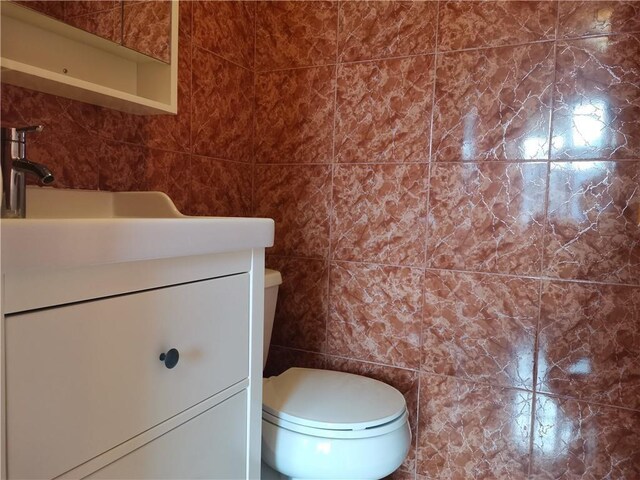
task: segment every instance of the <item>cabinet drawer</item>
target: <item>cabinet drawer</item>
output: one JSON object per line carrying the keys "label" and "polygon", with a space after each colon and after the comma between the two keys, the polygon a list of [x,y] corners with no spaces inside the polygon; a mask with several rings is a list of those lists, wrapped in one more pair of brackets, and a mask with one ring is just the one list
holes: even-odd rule
{"label": "cabinet drawer", "polygon": [[[199,402],[248,376],[249,340],[249,274],[244,274],[6,317],[7,412],[8,478],[49,478],[59,475]],[[177,366],[169,370],[159,359],[160,354],[176,347],[180,356]]]}
{"label": "cabinet drawer", "polygon": [[86,478],[94,480],[125,480],[226,479],[246,479],[246,426],[247,393],[243,391],[162,436],[98,471]]}

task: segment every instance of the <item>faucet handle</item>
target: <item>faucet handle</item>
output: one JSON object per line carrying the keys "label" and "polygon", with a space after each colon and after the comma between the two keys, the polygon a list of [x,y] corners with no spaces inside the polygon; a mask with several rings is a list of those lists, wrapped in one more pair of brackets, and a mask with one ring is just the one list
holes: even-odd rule
{"label": "faucet handle", "polygon": [[25,142],[25,136],[27,133],[36,132],[40,132],[44,129],[44,125],[33,125],[35,126],[30,126],[15,128],[15,130],[18,136],[17,140],[21,142]]}

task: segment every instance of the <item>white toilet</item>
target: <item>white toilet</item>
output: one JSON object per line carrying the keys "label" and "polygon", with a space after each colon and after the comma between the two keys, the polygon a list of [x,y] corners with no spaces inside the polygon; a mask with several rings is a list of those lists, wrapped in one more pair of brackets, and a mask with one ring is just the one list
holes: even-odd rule
{"label": "white toilet", "polygon": [[[411,438],[405,399],[396,389],[382,382],[358,375],[316,369],[292,368],[280,375],[263,381],[262,441],[263,479],[332,479],[336,480],[381,479],[397,469],[408,454]],[[274,319],[278,288],[282,281],[280,272],[266,269],[265,274],[265,304],[264,365],[266,361]]]}

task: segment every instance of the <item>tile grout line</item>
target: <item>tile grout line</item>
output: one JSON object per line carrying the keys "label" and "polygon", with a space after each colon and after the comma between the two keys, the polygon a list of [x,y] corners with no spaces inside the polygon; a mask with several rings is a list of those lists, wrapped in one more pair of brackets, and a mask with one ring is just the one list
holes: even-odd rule
{"label": "tile grout line", "polygon": [[[326,357],[330,357],[341,360],[351,361],[384,368],[413,372],[417,375],[425,375],[439,378],[448,379],[458,382],[506,390],[510,390],[532,394],[534,390],[526,388],[510,385],[504,385],[449,375],[423,371],[412,368],[366,360],[354,357],[350,357],[338,354],[323,353],[318,351],[306,350],[302,348],[286,346],[287,345],[274,344],[275,347],[285,350],[289,350],[295,352],[311,354]],[[556,394],[543,391],[537,393],[541,396],[578,402],[607,408],[632,412],[640,412],[640,408],[634,408],[613,404],[600,402],[567,395]]]}
{"label": "tile grout line", "polygon": [[325,333],[323,347],[323,352],[327,354],[329,347],[329,324],[331,308],[331,282],[332,260],[333,252],[332,245],[334,211],[334,184],[336,164],[336,129],[338,113],[337,95],[338,87],[339,53],[339,41],[340,21],[341,1],[336,1],[336,33],[335,58],[336,62],[333,77],[334,81],[332,142],[332,152],[330,165],[331,169],[330,184],[329,211],[329,218],[328,247],[326,261],[327,280],[326,281],[326,300],[325,323]]}
{"label": "tile grout line", "polygon": [[553,124],[555,101],[555,91],[557,79],[557,45],[559,29],[560,15],[560,6],[558,1],[556,1],[556,12],[555,27],[553,49],[553,73],[550,96],[550,109],[548,119],[549,130],[548,137],[545,194],[541,244],[540,275],[541,278],[538,282],[538,308],[534,344],[534,351],[533,366],[531,416],[529,446],[528,476],[530,478],[533,473],[534,467],[534,454],[535,438],[536,416],[538,398],[538,382],[540,362],[540,333],[542,312],[543,290],[544,281],[542,278],[545,272],[545,256],[546,232],[548,221],[550,194],[550,166],[552,154],[553,130]]}
{"label": "tile grout line", "polygon": [[[527,42],[475,47],[463,49],[439,51],[434,47],[434,51],[426,51],[403,55],[397,55],[385,57],[374,57],[356,60],[342,61],[336,58],[336,62],[329,62],[313,64],[295,66],[257,70],[256,73],[262,74],[286,71],[325,67],[337,65],[349,65],[388,61],[409,59],[424,56],[446,55],[464,52],[472,52],[492,49],[524,47],[530,45],[549,43],[555,42],[555,39],[542,39]],[[577,37],[576,40],[582,39],[588,37]],[[600,36],[610,36],[614,34],[601,35]]]}
{"label": "tile grout line", "polygon": [[[254,21],[253,25],[254,29],[253,36],[253,77],[252,128],[252,151],[251,174],[251,202],[250,209],[252,218],[256,215],[256,204],[255,195],[257,155],[256,154],[257,132],[257,75],[256,71],[257,59],[257,18],[258,14],[257,3],[254,3]],[[275,234],[274,236],[274,243],[275,241]]]}
{"label": "tile grout line", "polygon": [[192,176],[193,170],[193,155],[194,151],[193,144],[193,129],[194,101],[193,78],[194,74],[193,63],[193,49],[194,19],[193,6],[191,4],[189,14],[189,22],[190,22],[188,39],[189,37],[189,121],[189,188],[190,208],[193,208],[195,201],[195,194],[193,186],[193,180]]}
{"label": "tile grout line", "polygon": [[436,91],[437,73],[439,54],[438,56],[439,31],[441,6],[441,2],[438,0],[436,13],[435,52],[433,59],[432,74],[431,106],[429,132],[429,153],[427,166],[426,191],[425,231],[425,235],[423,247],[423,263],[421,289],[421,317],[419,349],[418,375],[418,388],[416,404],[416,423],[413,476],[414,480],[417,478],[419,468],[420,446],[420,428],[422,396],[421,384],[422,380],[423,360],[423,353],[425,337],[425,332],[426,310],[425,306],[426,296],[426,267],[429,263],[428,259],[430,231],[429,225],[431,187],[431,177],[433,166],[433,150],[434,128],[436,105]]}
{"label": "tile grout line", "polygon": [[[343,260],[341,259],[332,259],[331,261],[337,263],[345,263],[357,265],[377,265],[382,267],[407,268],[436,272],[446,272],[465,275],[479,275],[528,280],[540,280],[545,282],[564,283],[575,283],[583,285],[598,285],[606,287],[640,288],[640,284],[600,282],[591,280],[584,280],[572,278],[549,277],[541,275],[533,275],[513,273],[491,272],[472,270],[464,270],[448,268],[426,267],[423,265],[415,265],[388,263],[373,261]],[[298,259],[299,260],[309,260],[324,261],[328,257],[311,257],[302,255],[278,253],[268,254],[274,257]]]}
{"label": "tile grout line", "polygon": [[[538,276],[525,274],[479,271],[455,269],[432,267],[421,265],[395,264],[376,261],[361,261],[337,259],[332,259],[331,262],[361,265],[375,265],[385,267],[419,269],[436,272],[448,272],[456,274],[494,276],[506,278],[530,280],[538,280],[546,282],[563,283],[574,283],[584,285],[595,285],[612,287],[635,288],[640,288],[640,284],[616,283],[557,277]],[[294,259],[324,261],[328,257],[312,257],[301,255],[277,253],[273,253],[269,256]]]}

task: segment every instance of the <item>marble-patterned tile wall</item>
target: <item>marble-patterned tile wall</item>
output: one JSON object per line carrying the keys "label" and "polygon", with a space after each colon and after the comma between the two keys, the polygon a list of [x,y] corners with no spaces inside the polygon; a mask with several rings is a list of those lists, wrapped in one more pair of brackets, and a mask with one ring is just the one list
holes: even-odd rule
{"label": "marble-patterned tile wall", "polygon": [[640,479],[640,192],[640,1],[443,1],[258,2],[256,13],[256,82],[254,214],[276,218],[276,243],[266,261],[284,274],[267,374],[275,374],[290,366],[322,367],[370,375],[398,387],[407,397],[414,437],[410,455],[393,479]]}
{"label": "marble-patterned tile wall", "polygon": [[[45,124],[45,130],[30,139],[30,157],[49,166],[56,176],[55,187],[110,190],[159,190],[168,194],[183,213],[198,215],[247,216],[251,214],[253,141],[255,2],[216,3],[183,1],[180,5],[178,115],[136,116],[8,85],[2,83],[0,120],[3,126]],[[146,43],[146,37],[140,33],[125,29],[125,38],[130,33],[132,43]],[[132,15],[148,6],[146,2],[125,2]],[[96,8],[108,2],[84,2],[87,8]]]}

